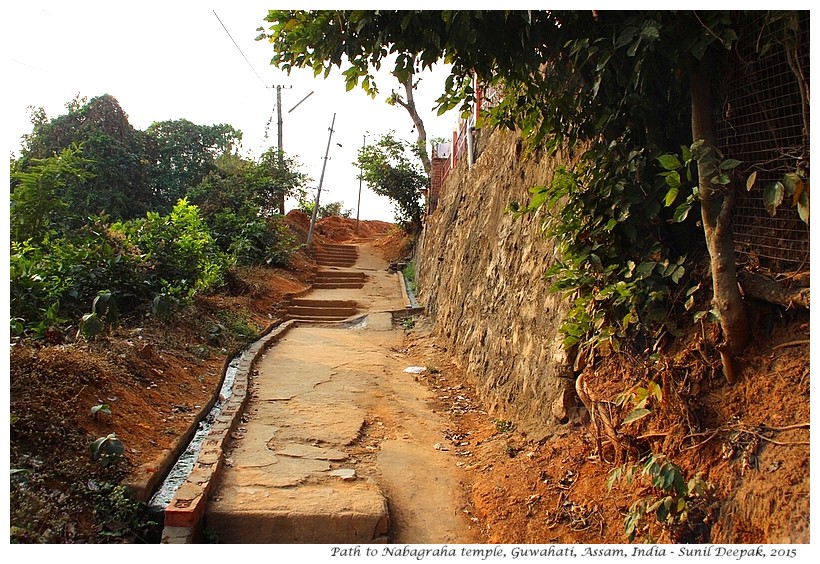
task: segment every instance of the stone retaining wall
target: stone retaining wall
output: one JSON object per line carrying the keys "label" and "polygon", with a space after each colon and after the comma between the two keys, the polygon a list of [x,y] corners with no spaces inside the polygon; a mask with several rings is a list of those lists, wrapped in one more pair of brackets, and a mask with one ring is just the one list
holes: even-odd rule
{"label": "stone retaining wall", "polygon": [[471,170],[464,161],[450,173],[440,195],[437,209],[428,216],[417,252],[417,283],[419,300],[433,320],[436,333],[447,345],[459,364],[474,380],[481,396],[494,418],[513,421],[521,430],[540,435],[551,434],[569,415],[575,401],[573,375],[557,332],[567,309],[558,295],[550,293],[544,275],[552,260],[554,244],[543,235],[542,220],[543,211],[516,219],[508,210],[511,201],[527,202],[529,188],[550,182],[559,159],[532,157],[522,165],[520,161],[521,146],[515,133],[500,131],[488,136],[484,131],[477,144],[481,152]]}

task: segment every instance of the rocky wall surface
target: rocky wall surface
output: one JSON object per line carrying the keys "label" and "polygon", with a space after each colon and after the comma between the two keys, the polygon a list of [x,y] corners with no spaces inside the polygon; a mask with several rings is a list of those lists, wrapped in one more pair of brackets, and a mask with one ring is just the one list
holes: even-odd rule
{"label": "rocky wall surface", "polygon": [[429,215],[417,249],[416,263],[419,300],[433,320],[436,334],[442,339],[459,364],[475,382],[478,390],[493,417],[514,422],[522,430],[535,435],[550,435],[571,414],[575,396],[573,374],[557,333],[567,310],[560,296],[550,292],[544,274],[552,263],[554,245],[544,234],[542,225],[543,211],[517,218],[507,210],[511,201],[527,202],[529,188],[549,183],[562,158],[533,157],[521,162],[521,145],[515,132],[498,131],[490,135],[482,131],[477,144],[480,152],[473,167],[469,170],[465,159],[452,170],[443,186],[437,209]]}

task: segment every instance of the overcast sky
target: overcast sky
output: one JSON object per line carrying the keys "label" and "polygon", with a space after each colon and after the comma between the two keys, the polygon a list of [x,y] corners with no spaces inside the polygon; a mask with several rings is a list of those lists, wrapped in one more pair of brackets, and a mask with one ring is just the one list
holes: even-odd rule
{"label": "overcast sky", "polygon": [[[399,137],[414,142],[417,136],[406,110],[386,105],[385,98],[400,84],[388,74],[376,79],[381,92],[374,100],[358,88],[347,93],[340,72],[335,70],[328,79],[314,78],[312,71],[294,72],[290,76],[270,65],[273,50],[267,41],[254,41],[268,11],[283,3],[255,0],[236,2],[143,1],[139,2],[29,0],[24,2],[4,2],[2,9],[7,50],[4,93],[4,136],[10,152],[19,152],[21,136],[31,131],[28,107],[43,107],[50,118],[66,113],[65,104],[78,95],[90,98],[108,93],[117,99],[134,127],[145,130],[154,121],[185,119],[201,125],[228,123],[243,132],[243,155],[254,156],[277,144],[275,84],[282,85],[284,151],[302,163],[302,170],[313,178],[312,187],[318,185],[334,112],[336,117],[322,191],[322,203],[341,201],[355,213],[359,188],[358,171],[352,164],[365,133],[380,135],[394,129]],[[448,72],[443,68],[422,79],[416,101],[427,128],[428,138],[450,137],[456,117],[452,111],[439,118],[432,109]],[[393,221],[390,202],[363,188],[361,218]],[[287,112],[312,92],[297,108]]]}

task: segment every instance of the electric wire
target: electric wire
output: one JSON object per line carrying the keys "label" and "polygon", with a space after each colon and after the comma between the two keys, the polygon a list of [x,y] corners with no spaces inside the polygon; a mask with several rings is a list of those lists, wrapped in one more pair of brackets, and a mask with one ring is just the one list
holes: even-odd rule
{"label": "electric wire", "polygon": [[219,17],[215,10],[212,11],[226,33],[238,50],[243,58],[265,88],[267,92],[270,92],[265,82],[247,58],[242,50],[236,42],[222,21]]}

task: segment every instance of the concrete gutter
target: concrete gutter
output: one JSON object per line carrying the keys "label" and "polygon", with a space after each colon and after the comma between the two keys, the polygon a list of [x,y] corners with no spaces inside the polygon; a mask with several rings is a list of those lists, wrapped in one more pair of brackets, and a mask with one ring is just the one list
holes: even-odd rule
{"label": "concrete gutter", "polygon": [[271,346],[285,335],[297,323],[293,321],[286,321],[255,342],[244,351],[238,365],[231,396],[217,418],[204,442],[193,469],[185,483],[178,489],[164,513],[164,527],[161,542],[165,544],[192,543],[195,539],[203,517],[208,496],[212,487],[223,468],[224,460],[223,453],[229,442],[231,433],[235,432],[249,396],[248,392],[249,378],[254,362]]}

